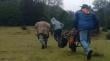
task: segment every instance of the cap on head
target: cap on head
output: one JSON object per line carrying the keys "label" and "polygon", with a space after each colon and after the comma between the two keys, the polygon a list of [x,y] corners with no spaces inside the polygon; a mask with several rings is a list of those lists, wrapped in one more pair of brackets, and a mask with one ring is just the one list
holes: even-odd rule
{"label": "cap on head", "polygon": [[83,9],[84,8],[90,9],[90,6],[86,5],[88,4],[84,4],[80,7]]}

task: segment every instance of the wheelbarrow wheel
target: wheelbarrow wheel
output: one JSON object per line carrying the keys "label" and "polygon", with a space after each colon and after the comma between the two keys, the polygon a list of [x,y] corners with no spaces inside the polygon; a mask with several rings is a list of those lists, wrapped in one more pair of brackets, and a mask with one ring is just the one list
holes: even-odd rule
{"label": "wheelbarrow wheel", "polygon": [[71,49],[72,52],[76,52],[77,47],[75,46],[72,48]]}
{"label": "wheelbarrow wheel", "polygon": [[77,50],[77,46],[75,45],[69,45],[69,47],[72,52],[76,52]]}

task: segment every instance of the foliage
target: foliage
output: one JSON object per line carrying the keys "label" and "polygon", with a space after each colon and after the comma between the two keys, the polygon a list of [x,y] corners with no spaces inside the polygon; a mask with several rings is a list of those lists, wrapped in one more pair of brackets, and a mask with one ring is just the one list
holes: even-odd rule
{"label": "foliage", "polygon": [[58,20],[62,22],[66,25],[72,26],[69,24],[72,23],[72,19],[73,21],[71,13],[69,13],[61,8],[62,4],[62,0],[0,0],[0,25],[5,26],[23,26],[27,25],[31,26],[29,25],[34,25],[35,22],[37,22],[37,19],[44,18],[46,19],[46,21],[50,22],[50,20],[53,16],[57,18]]}
{"label": "foliage", "polygon": [[109,27],[110,29],[110,24],[109,26],[110,20],[110,7],[109,9],[110,5],[110,1],[108,0],[95,0],[93,4],[94,4],[95,7],[93,7],[99,11],[95,12],[97,13],[100,19],[101,25],[104,29],[105,30],[106,28],[106,31]]}

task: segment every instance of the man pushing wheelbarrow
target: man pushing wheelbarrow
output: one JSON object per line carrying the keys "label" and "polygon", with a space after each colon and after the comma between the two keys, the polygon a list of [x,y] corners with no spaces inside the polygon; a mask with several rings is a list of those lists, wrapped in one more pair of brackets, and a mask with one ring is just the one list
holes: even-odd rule
{"label": "man pushing wheelbarrow", "polygon": [[[81,10],[77,11],[75,14],[75,21],[74,22],[75,30],[79,31],[76,33],[78,34],[74,36],[78,36],[74,38],[80,37],[79,38],[79,42],[80,41],[82,47],[83,47],[85,54],[87,58],[87,60],[90,60],[92,56],[93,51],[90,47],[90,40],[91,42],[90,37],[90,32],[98,27],[98,21],[95,14],[92,12],[91,11],[89,6],[85,4],[84,3],[81,7]],[[76,44],[73,43],[75,47],[76,45]],[[75,50],[75,49],[74,47],[74,52]]]}

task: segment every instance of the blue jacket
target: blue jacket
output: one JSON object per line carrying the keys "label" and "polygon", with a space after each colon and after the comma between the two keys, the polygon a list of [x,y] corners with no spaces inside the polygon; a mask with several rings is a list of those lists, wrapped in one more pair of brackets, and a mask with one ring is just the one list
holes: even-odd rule
{"label": "blue jacket", "polygon": [[77,28],[79,30],[91,30],[96,28],[97,26],[98,28],[98,21],[95,14],[92,13],[88,14],[83,13],[81,10],[75,13],[75,19],[74,24],[75,28]]}

